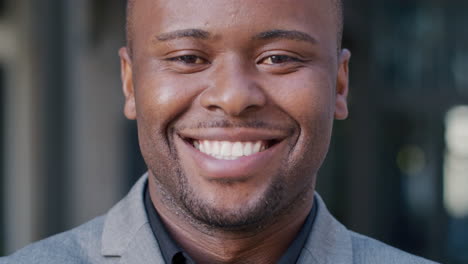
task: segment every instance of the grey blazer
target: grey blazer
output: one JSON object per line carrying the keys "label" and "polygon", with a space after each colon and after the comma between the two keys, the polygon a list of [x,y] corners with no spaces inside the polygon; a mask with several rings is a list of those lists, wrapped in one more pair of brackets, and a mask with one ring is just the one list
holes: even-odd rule
{"label": "grey blazer", "polygon": [[[126,197],[118,203],[105,215],[94,219],[89,222],[71,230],[32,244],[7,257],[0,258],[0,264],[66,264],[70,263],[89,264],[112,264],[116,263],[135,264],[160,264],[164,263],[159,247],[150,227],[144,206],[143,194],[147,178],[145,174],[134,186]],[[348,230],[331,215],[319,195],[317,193],[317,215],[309,238],[299,257],[298,264],[315,263],[319,264],[372,263],[399,263],[435,263],[430,261],[414,256],[367,237],[360,235]]]}

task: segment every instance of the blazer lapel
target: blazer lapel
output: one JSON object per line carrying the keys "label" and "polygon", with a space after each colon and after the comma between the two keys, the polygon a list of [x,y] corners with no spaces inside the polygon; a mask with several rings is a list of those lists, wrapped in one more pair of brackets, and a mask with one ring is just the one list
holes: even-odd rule
{"label": "blazer lapel", "polygon": [[127,247],[127,250],[122,254],[121,259],[121,263],[132,264],[165,264],[158,245],[155,240],[150,225],[146,224],[136,233],[134,238],[130,242]]}
{"label": "blazer lapel", "polygon": [[331,215],[320,196],[316,192],[317,213],[314,225],[304,248],[299,258],[298,263],[301,264],[310,264],[314,263],[321,264],[338,264],[353,263],[352,241],[348,230]]}
{"label": "blazer lapel", "polygon": [[128,195],[111,209],[107,215],[105,220],[102,238],[102,245],[101,252],[104,257],[112,259],[119,259],[119,263],[134,264],[165,264],[157,242],[151,230],[143,201],[144,192],[147,182],[147,174],[144,174],[138,181],[131,190]]}

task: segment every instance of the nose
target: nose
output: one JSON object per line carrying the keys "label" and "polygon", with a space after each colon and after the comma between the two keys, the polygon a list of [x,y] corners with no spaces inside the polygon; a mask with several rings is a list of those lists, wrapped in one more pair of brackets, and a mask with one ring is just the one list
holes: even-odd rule
{"label": "nose", "polygon": [[266,96],[263,90],[252,77],[254,73],[237,61],[232,59],[227,63],[221,64],[213,71],[210,86],[201,94],[201,105],[209,111],[222,112],[226,115],[238,117],[250,111],[262,108],[266,102]]}

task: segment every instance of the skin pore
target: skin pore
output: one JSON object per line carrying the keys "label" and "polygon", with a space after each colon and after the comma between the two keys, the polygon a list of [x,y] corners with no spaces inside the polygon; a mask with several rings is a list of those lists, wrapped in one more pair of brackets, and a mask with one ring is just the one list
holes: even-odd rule
{"label": "skin pore", "polygon": [[[149,188],[152,201],[171,234],[197,263],[276,263],[296,235],[312,207],[316,176],[328,150],[333,120],[347,118],[348,71],[349,53],[346,49],[338,53],[337,32],[340,28],[336,14],[336,5],[327,0],[300,0],[293,3],[287,0],[170,0],[134,0],[131,9],[131,51],[125,47],[120,50],[123,86],[126,101],[124,111],[127,118],[137,120],[140,147],[149,170]],[[196,145],[205,142],[262,142],[266,150],[235,160],[222,160],[203,153]]]}

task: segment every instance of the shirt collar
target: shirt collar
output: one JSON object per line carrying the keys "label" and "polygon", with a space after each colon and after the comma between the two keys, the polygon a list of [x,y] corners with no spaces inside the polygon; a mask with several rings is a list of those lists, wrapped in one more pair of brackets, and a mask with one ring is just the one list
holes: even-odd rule
{"label": "shirt collar", "polygon": [[[158,243],[165,262],[169,264],[184,263],[188,264],[195,263],[183,250],[171,236],[168,232],[158,213],[154,207],[149,194],[148,187],[145,187],[144,204],[149,218],[149,222],[153,233]],[[293,241],[280,259],[277,264],[287,264],[296,263],[307,240],[312,229],[317,212],[317,205],[314,197],[313,207],[300,230]]]}
{"label": "shirt collar", "polygon": [[155,237],[158,242],[161,252],[166,263],[170,264],[183,263],[189,264],[195,262],[188,256],[171,236],[168,232],[165,226],[155,208],[152,203],[147,186],[145,189],[145,208],[147,212],[149,219],[150,226]]}
{"label": "shirt collar", "polygon": [[307,217],[303,225],[293,241],[290,245],[287,250],[280,259],[277,264],[285,264],[296,263],[307,241],[312,229],[317,212],[317,206],[316,201],[314,197],[313,207]]}

